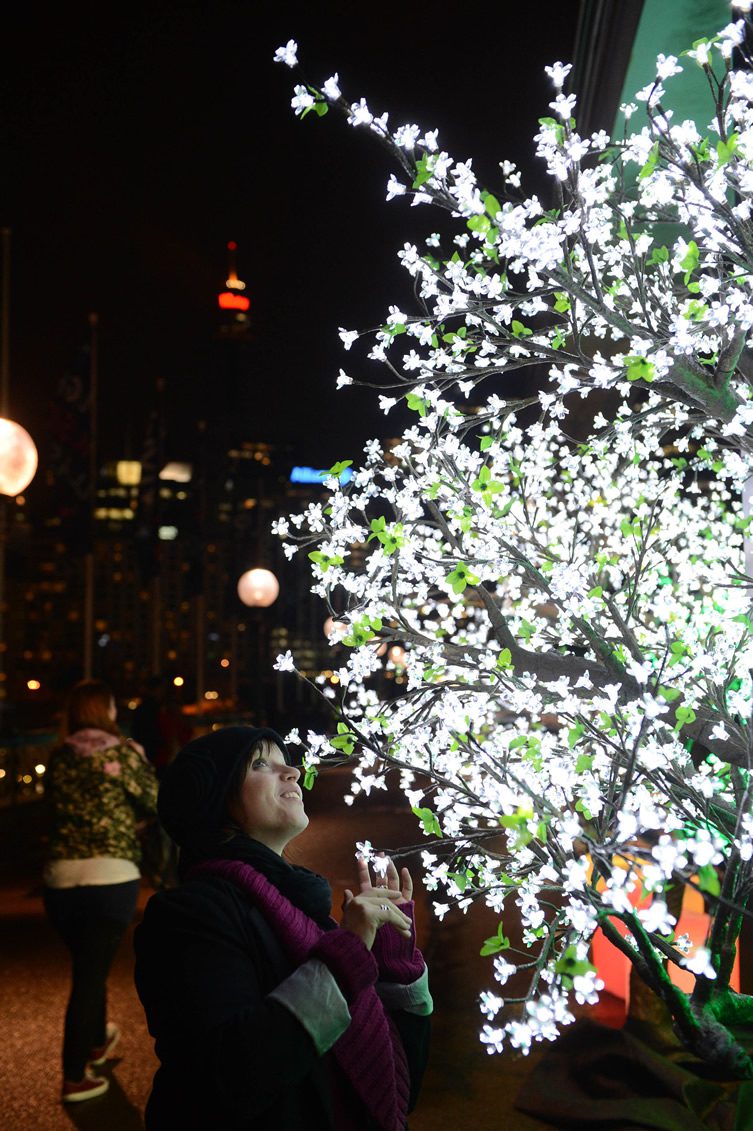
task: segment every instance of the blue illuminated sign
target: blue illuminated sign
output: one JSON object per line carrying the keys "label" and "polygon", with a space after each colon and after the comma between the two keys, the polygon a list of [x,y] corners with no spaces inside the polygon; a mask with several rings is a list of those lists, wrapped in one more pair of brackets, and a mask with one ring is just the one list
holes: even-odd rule
{"label": "blue illuminated sign", "polygon": [[[313,484],[322,485],[324,481],[329,475],[328,470],[318,470],[311,467],[301,466],[296,466],[291,470],[290,479],[290,483]],[[345,468],[339,478],[341,484],[348,483],[352,478],[352,468]]]}

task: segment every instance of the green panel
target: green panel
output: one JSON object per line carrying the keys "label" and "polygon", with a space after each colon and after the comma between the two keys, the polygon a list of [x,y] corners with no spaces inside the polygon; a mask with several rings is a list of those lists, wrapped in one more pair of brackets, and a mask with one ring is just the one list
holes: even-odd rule
{"label": "green panel", "polygon": [[[695,40],[713,35],[730,22],[730,8],[727,0],[645,0],[624,84],[620,104],[635,101],[634,94],[655,79],[655,60],[659,53],[677,56],[684,72],[666,81],[667,105],[675,109],[675,120],[693,119],[703,134],[714,112],[706,78],[694,60],[681,58],[681,53],[691,47]],[[631,119],[631,129],[641,129],[647,119],[640,103],[639,110]],[[618,111],[613,137],[622,137],[624,128],[624,116]]]}

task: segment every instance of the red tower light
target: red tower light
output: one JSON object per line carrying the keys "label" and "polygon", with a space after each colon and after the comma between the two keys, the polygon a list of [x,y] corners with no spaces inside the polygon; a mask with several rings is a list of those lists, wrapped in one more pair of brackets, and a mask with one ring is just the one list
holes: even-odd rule
{"label": "red tower light", "polygon": [[218,294],[218,304],[221,309],[226,310],[232,310],[244,312],[248,312],[250,305],[250,301],[245,295],[230,291],[226,291]]}

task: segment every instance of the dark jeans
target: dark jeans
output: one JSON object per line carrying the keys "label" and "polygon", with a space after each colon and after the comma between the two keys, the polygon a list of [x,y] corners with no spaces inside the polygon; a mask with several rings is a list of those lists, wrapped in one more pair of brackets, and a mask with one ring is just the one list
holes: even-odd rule
{"label": "dark jeans", "polygon": [[116,884],[83,886],[65,889],[44,888],[44,905],[50,920],[62,937],[72,956],[72,987],[65,1018],[63,1053],[64,1079],[77,1081],[83,1078],[86,1064],[92,1050],[106,1041],[106,982],[109,970],[119,944],[132,920],[139,891],[139,880],[134,880]]}

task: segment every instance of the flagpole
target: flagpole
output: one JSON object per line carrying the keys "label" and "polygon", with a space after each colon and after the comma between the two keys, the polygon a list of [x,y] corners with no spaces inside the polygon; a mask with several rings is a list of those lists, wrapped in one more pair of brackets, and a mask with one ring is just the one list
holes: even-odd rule
{"label": "flagpole", "polygon": [[[11,229],[5,226],[2,230],[2,296],[0,314],[0,417],[7,418],[9,406],[10,362],[10,281]],[[7,698],[7,651],[5,605],[5,580],[7,525],[8,521],[7,502],[6,497],[0,496],[0,707],[5,706]],[[0,708],[0,732],[4,729],[3,713]],[[15,782],[13,795],[15,798]]]}
{"label": "flagpole", "polygon": [[1,315],[2,327],[0,350],[0,416],[6,419],[9,409],[10,357],[9,347],[10,343],[9,323],[10,307],[10,269],[11,247],[11,229],[6,227],[2,229],[2,311]]}
{"label": "flagpole", "polygon": [[94,511],[96,499],[97,479],[98,435],[98,313],[90,313],[89,318],[90,333],[89,372],[89,419],[90,429],[89,452],[89,544],[84,563],[84,631],[83,666],[85,679],[91,679],[93,674],[94,606],[95,565],[94,556]]}
{"label": "flagpole", "polygon": [[206,657],[206,610],[204,556],[204,543],[206,519],[206,421],[198,421],[199,439],[199,460],[197,489],[198,493],[200,589],[195,598],[195,660],[196,674],[195,679],[196,701],[200,711],[204,704]]}

